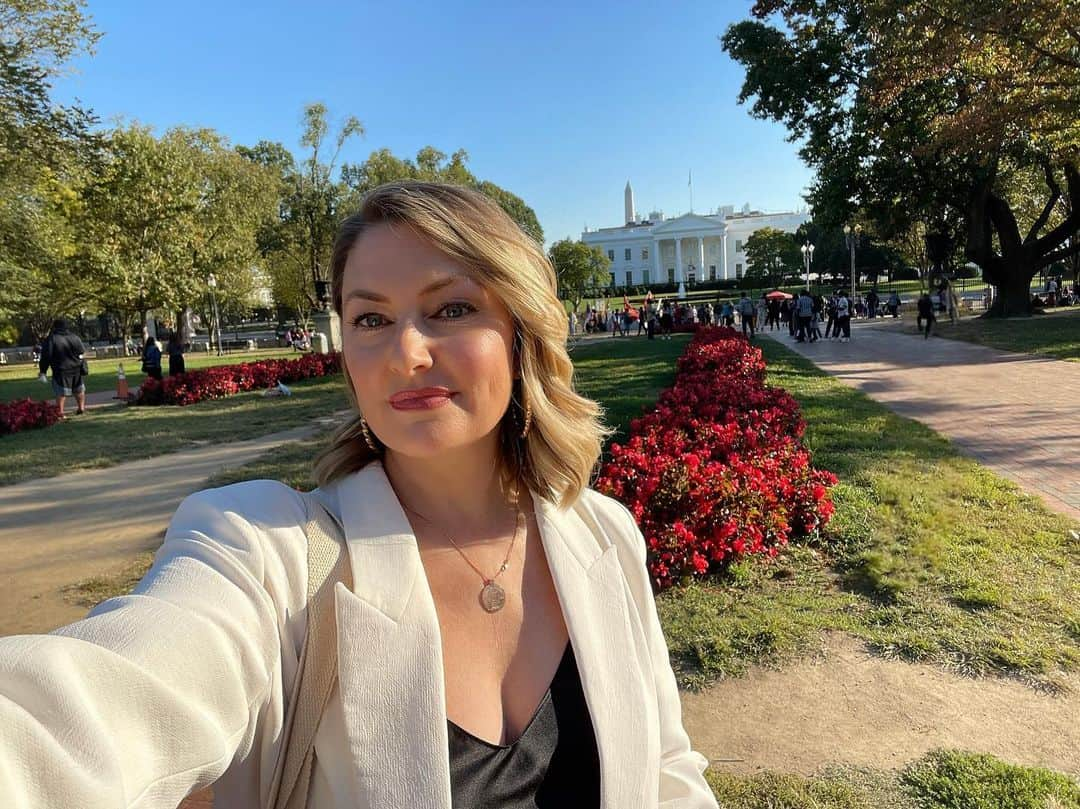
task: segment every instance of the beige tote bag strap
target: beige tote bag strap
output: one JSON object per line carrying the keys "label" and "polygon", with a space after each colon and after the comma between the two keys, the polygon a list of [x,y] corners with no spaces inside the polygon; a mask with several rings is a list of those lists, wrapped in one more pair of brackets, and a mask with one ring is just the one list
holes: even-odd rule
{"label": "beige tote bag strap", "polygon": [[270,790],[268,809],[305,809],[314,759],[314,741],[320,718],[334,686],[337,673],[337,644],[334,587],[339,580],[352,589],[351,568],[342,529],[321,503],[309,495],[304,495],[309,520],[304,527],[308,542],[307,628],[283,730],[283,740]]}

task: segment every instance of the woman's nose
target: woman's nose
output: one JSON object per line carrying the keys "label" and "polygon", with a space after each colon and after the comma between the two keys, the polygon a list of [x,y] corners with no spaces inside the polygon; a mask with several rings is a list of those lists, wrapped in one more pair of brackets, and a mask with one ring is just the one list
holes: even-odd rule
{"label": "woman's nose", "polygon": [[430,337],[426,334],[411,321],[405,321],[400,324],[399,330],[392,344],[390,360],[391,369],[397,373],[408,374],[431,366],[432,360],[429,343]]}

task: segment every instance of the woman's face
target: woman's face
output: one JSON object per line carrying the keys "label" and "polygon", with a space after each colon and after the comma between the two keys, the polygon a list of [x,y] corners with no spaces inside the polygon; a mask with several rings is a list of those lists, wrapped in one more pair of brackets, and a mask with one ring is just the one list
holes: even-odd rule
{"label": "woman's face", "polygon": [[497,447],[497,429],[510,401],[513,376],[513,321],[504,304],[467,275],[465,269],[416,235],[408,226],[381,224],[369,228],[352,247],[344,269],[342,289],[342,326],[344,358],[360,409],[370,428],[390,451],[413,457],[430,457],[446,450],[465,447],[490,438]]}

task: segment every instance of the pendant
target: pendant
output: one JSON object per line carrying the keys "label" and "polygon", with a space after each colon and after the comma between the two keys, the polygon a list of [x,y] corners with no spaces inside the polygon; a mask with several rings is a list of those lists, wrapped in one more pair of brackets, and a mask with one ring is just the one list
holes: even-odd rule
{"label": "pendant", "polygon": [[489,613],[493,613],[502,609],[505,604],[505,591],[497,584],[493,581],[488,581],[479,594],[479,600],[483,609]]}

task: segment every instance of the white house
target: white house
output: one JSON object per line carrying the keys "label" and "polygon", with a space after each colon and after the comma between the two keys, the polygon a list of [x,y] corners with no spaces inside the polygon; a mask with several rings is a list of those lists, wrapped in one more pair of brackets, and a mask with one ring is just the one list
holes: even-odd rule
{"label": "white house", "polygon": [[634,210],[633,191],[628,180],[624,193],[625,225],[583,231],[582,242],[600,249],[611,261],[611,284],[616,285],[648,285],[654,283],[679,283],[679,295],[685,294],[685,284],[741,278],[746,268],[745,243],[750,234],[763,227],[770,227],[793,233],[811,217],[807,212],[764,213],[745,206],[741,213],[734,213],[734,206],[723,206],[711,214],[690,213],[666,220],[662,212],[652,212],[647,219],[638,220]]}

